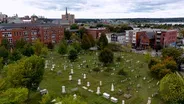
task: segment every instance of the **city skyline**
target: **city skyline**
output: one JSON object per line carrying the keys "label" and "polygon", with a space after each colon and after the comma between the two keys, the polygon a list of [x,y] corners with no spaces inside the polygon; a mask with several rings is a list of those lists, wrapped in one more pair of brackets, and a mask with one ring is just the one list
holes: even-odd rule
{"label": "city skyline", "polygon": [[[75,14],[76,19],[77,18],[165,18],[180,17],[184,17],[184,13],[183,12],[184,8],[182,4],[184,4],[184,0],[153,0],[122,0],[100,0],[102,1],[94,0],[45,0],[41,0],[37,1],[33,0],[25,0],[27,1],[21,0],[3,0],[3,4],[0,8],[0,12],[9,16],[14,16],[12,15],[17,14],[21,17],[28,15],[30,16],[34,14],[39,16],[43,16],[47,18],[61,18],[61,14],[65,14],[65,8],[68,7],[68,13]],[[9,5],[10,9],[6,9],[8,4]]]}

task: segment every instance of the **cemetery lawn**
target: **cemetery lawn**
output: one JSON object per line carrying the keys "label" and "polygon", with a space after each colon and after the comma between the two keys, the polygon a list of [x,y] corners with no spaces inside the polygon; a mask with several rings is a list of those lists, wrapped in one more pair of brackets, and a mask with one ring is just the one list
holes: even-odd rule
{"label": "cemetery lawn", "polygon": [[[147,63],[145,62],[144,55],[137,54],[133,53],[114,53],[114,63],[108,66],[109,68],[116,69],[109,72],[105,71],[106,67],[100,66],[99,68],[104,71],[99,73],[92,71],[93,68],[98,67],[98,57],[95,52],[88,51],[79,55],[78,59],[74,62],[70,62],[66,56],[62,56],[55,52],[51,52],[46,59],[48,62],[48,67],[45,71],[44,77],[40,85],[40,89],[47,89],[50,95],[57,97],[61,97],[66,94],[61,94],[61,90],[62,86],[66,86],[67,94],[76,94],[81,96],[83,100],[84,100],[89,104],[113,104],[111,101],[104,98],[100,95],[95,94],[98,86],[99,86],[99,81],[102,81],[101,93],[105,92],[110,94],[112,96],[118,98],[118,104],[121,104],[121,100],[125,100],[125,104],[146,104],[148,100],[148,97],[151,97],[153,93],[157,92],[159,88],[159,85],[156,85],[159,80],[155,79],[150,75]],[[163,104],[163,103],[158,95],[152,98],[152,104]],[[83,85],[84,87],[89,80],[91,86],[88,88],[93,90],[93,93],[87,91],[82,88]],[[127,75],[122,76],[117,74],[120,69],[123,68]],[[71,69],[73,69],[74,73],[72,76],[73,81],[69,81],[69,74]],[[126,99],[123,94],[130,94],[133,96],[129,99]],[[111,93],[111,86],[112,82],[114,85],[115,91]],[[121,56],[122,58],[121,62],[117,62],[116,60],[118,56]],[[77,85],[77,80],[82,79],[82,85]],[[30,98],[35,100],[34,104],[39,101],[38,97]],[[54,70],[51,72],[52,63],[56,65]],[[83,73],[87,74],[87,79],[83,80]],[[79,89],[75,92],[70,89],[77,88]],[[64,65],[68,67],[64,71]],[[58,75],[58,71],[62,71],[60,75]],[[86,63],[82,62],[86,59]],[[80,64],[84,64],[80,67],[79,66]],[[90,66],[87,69],[86,65]],[[137,88],[137,85],[140,86],[140,88]],[[36,93],[35,96],[39,96]],[[144,78],[145,76],[145,80],[143,80]],[[123,90],[121,91],[118,90]]]}

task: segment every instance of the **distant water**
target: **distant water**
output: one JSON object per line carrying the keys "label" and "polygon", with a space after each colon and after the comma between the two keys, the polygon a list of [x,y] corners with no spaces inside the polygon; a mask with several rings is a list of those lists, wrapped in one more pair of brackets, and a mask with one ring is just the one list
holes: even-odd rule
{"label": "distant water", "polygon": [[161,24],[159,25],[163,24],[166,24],[177,25],[181,24],[184,25],[184,22],[161,22],[159,23],[149,23],[152,24]]}

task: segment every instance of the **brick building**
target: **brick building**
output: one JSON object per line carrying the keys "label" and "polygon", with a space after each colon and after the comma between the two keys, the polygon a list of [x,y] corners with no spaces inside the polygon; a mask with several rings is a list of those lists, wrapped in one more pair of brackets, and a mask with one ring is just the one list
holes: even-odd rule
{"label": "brick building", "polygon": [[75,15],[73,14],[71,14],[67,12],[67,7],[66,10],[66,14],[64,15],[62,15],[62,21],[68,21],[70,25],[71,24],[74,24],[75,22]]}
{"label": "brick building", "polygon": [[155,38],[156,42],[155,40],[155,46],[160,45],[158,46],[165,47],[176,44],[177,36],[177,31],[175,30],[163,30],[161,31],[157,31],[156,34]]}
{"label": "brick building", "polygon": [[94,39],[97,39],[102,35],[100,34],[104,32],[105,33],[107,33],[107,32],[106,28],[90,28],[88,29],[87,30],[87,34],[91,34],[92,35]]}
{"label": "brick building", "polygon": [[16,41],[22,38],[27,41],[30,42],[34,42],[34,40],[38,39],[43,43],[45,44],[50,43],[58,43],[64,36],[64,30],[63,26],[59,25],[51,24],[40,24],[36,23],[30,24],[31,23],[27,24],[12,24],[0,25],[0,44],[3,38],[7,38],[8,40],[12,45],[15,44]]}

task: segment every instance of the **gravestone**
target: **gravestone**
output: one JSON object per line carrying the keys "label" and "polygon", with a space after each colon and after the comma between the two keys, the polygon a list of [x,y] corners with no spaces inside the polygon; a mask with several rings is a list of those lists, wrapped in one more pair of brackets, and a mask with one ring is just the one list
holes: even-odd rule
{"label": "gravestone", "polygon": [[57,75],[61,75],[61,71],[60,69],[57,73]]}
{"label": "gravestone", "polygon": [[114,90],[114,86],[112,82],[111,89],[112,93]]}
{"label": "gravestone", "polygon": [[122,104],[125,104],[125,102],[126,101],[122,100]]}
{"label": "gravestone", "polygon": [[46,89],[42,89],[44,90],[40,90],[40,94],[43,95],[48,93],[48,90]]}
{"label": "gravestone", "polygon": [[78,79],[78,85],[81,85],[81,79]]}
{"label": "gravestone", "polygon": [[75,101],[76,98],[77,100],[77,95],[75,94],[73,96]]}
{"label": "gravestone", "polygon": [[100,87],[97,87],[97,91],[96,93],[98,96],[101,92],[100,91]]}
{"label": "gravestone", "polygon": [[63,94],[66,93],[65,86],[62,86],[62,92]]}
{"label": "gravestone", "polygon": [[74,92],[78,91],[78,87],[71,89],[72,92]]}
{"label": "gravestone", "polygon": [[90,87],[90,82],[87,82],[87,87]]}
{"label": "gravestone", "polygon": [[72,81],[72,75],[69,75],[69,81]]}
{"label": "gravestone", "polygon": [[113,103],[117,103],[118,101],[118,99],[114,97],[111,97],[110,99]]}
{"label": "gravestone", "polygon": [[110,98],[110,94],[104,92],[103,95],[104,98],[109,99]]}
{"label": "gravestone", "polygon": [[64,70],[66,70],[66,66],[64,64]]}
{"label": "gravestone", "polygon": [[148,101],[147,104],[151,104],[151,97],[148,97]]}
{"label": "gravestone", "polygon": [[132,95],[130,94],[124,94],[124,97],[127,99],[131,98]]}
{"label": "gravestone", "polygon": [[102,81],[100,81],[100,86],[102,86]]}
{"label": "gravestone", "polygon": [[73,74],[74,73],[73,70],[72,68],[70,74]]}
{"label": "gravestone", "polygon": [[83,74],[83,78],[86,79],[86,74]]}

